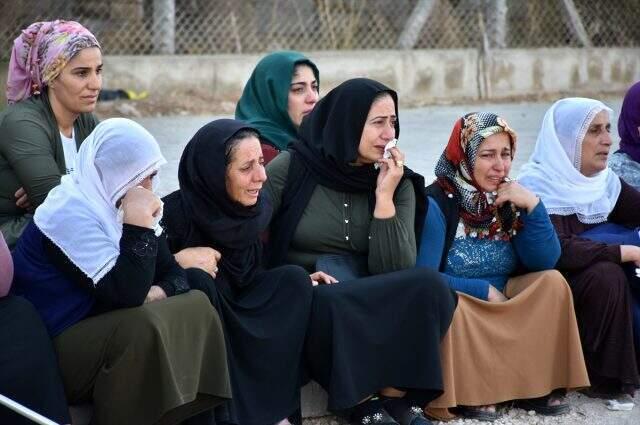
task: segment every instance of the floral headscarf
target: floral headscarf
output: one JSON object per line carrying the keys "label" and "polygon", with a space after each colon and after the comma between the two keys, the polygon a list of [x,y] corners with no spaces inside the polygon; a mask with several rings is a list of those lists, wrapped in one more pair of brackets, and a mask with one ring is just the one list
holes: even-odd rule
{"label": "floral headscarf", "polygon": [[449,196],[455,198],[460,209],[460,217],[465,227],[465,234],[472,237],[508,240],[514,235],[521,224],[518,218],[519,214],[511,203],[506,204],[499,208],[494,205],[495,193],[484,193],[473,177],[473,173],[478,150],[482,142],[489,136],[503,132],[509,134],[511,142],[511,157],[513,158],[517,137],[515,133],[502,118],[492,113],[478,112],[468,114],[459,119],[454,126],[448,143],[435,168],[435,173],[439,184]]}
{"label": "floral headscarf", "polygon": [[66,65],[80,50],[90,47],[101,47],[92,33],[80,24],[73,21],[56,20],[48,22],[39,22],[32,24],[21,33],[14,41],[10,60],[6,93],[8,103],[12,104],[41,92],[51,81],[57,77]]}

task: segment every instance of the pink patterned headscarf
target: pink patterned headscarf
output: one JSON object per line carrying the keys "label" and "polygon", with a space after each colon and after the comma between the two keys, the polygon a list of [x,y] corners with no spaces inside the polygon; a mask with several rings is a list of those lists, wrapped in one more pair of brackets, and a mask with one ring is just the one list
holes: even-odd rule
{"label": "pink patterned headscarf", "polygon": [[20,36],[15,39],[10,59],[6,94],[8,103],[12,104],[41,92],[51,81],[57,77],[66,65],[80,50],[90,47],[101,47],[93,34],[79,23],[72,21],[57,20],[46,22],[39,22],[32,24],[22,32]]}

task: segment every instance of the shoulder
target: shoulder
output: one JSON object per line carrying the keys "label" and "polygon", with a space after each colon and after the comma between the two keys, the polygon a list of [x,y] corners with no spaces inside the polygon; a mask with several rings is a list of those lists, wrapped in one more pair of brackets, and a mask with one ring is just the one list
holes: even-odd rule
{"label": "shoulder", "polygon": [[51,118],[45,108],[38,106],[38,101],[30,98],[8,107],[0,116],[0,146],[7,148],[15,144],[15,139],[25,140],[31,145],[49,145],[55,138],[55,134],[56,128],[52,128],[51,123]]}
{"label": "shoulder", "polygon": [[282,151],[271,161],[269,163],[266,168],[267,174],[271,175],[272,174],[279,174],[286,173],[291,160],[291,153],[288,151]]}
{"label": "shoulder", "polygon": [[177,190],[162,198],[163,206],[163,216],[161,222],[165,235],[171,251],[174,252],[181,249],[187,230],[187,222],[182,206],[182,200],[180,190]]}
{"label": "shoulder", "polygon": [[49,114],[44,106],[43,101],[37,98],[29,98],[12,105],[7,108],[2,114],[1,122],[3,127],[11,126],[28,121],[45,124]]}
{"label": "shoulder", "polygon": [[266,167],[266,173],[268,178],[266,186],[277,192],[282,189],[286,183],[289,171],[289,166],[291,162],[291,154],[287,151],[283,151],[274,158]]}

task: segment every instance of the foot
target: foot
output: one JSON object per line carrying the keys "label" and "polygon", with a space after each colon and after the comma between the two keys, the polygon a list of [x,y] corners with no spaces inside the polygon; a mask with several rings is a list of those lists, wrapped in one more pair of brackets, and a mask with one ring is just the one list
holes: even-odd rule
{"label": "foot", "polygon": [[351,413],[349,415],[349,420],[351,424],[356,425],[399,425],[389,413],[385,410],[381,399],[377,396],[373,396],[367,400],[362,402],[351,409]]}
{"label": "foot", "polygon": [[381,408],[377,410],[366,415],[352,415],[350,422],[354,425],[400,425],[389,414],[385,409]]}
{"label": "foot", "polygon": [[427,419],[422,408],[418,405],[419,403],[405,396],[406,397],[383,397],[383,406],[396,421],[401,425],[432,425],[432,422]]}
{"label": "foot", "polygon": [[492,422],[498,419],[500,415],[497,411],[496,405],[492,404],[493,405],[475,406],[459,406],[457,410],[460,416],[470,419],[476,419],[476,420]]}
{"label": "foot", "polygon": [[514,406],[528,411],[532,410],[541,415],[548,416],[556,416],[565,414],[569,412],[570,408],[563,395],[553,393],[543,397],[528,399],[523,399],[514,401]]}
{"label": "foot", "polygon": [[410,406],[398,415],[391,415],[400,425],[432,425],[432,422],[428,419],[426,417],[422,408],[418,406]]}

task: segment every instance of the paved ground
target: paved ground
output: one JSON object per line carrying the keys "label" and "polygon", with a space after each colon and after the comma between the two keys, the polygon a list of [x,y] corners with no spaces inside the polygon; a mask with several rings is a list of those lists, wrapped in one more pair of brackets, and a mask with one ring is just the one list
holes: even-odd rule
{"label": "paved ground", "polygon": [[[466,112],[484,110],[495,112],[503,116],[519,135],[519,140],[512,174],[517,175],[517,171],[530,155],[545,111],[551,105],[547,103],[511,103],[509,104],[482,104],[450,106],[437,106],[401,111],[400,118],[401,127],[400,146],[406,153],[406,163],[416,171],[422,173],[429,179],[433,176],[434,166],[448,140],[449,134],[455,120]],[[160,193],[165,194],[177,188],[177,168],[179,159],[184,146],[199,127],[216,117],[200,117],[183,116],[179,117],[141,118],[136,119],[156,136],[169,163],[161,172],[160,185]],[[640,395],[636,396],[637,407],[631,412],[612,412],[607,410],[602,401],[588,399],[581,395],[575,394],[570,397],[573,413],[556,418],[547,418],[530,414],[518,409],[510,410],[497,424],[628,424],[640,424]],[[344,423],[333,417],[325,417],[306,421],[310,425],[335,425]],[[604,99],[618,114],[620,107],[620,101],[616,99]],[[612,133],[617,146],[617,133],[614,119]],[[480,423],[476,421],[456,421],[455,423]]]}

